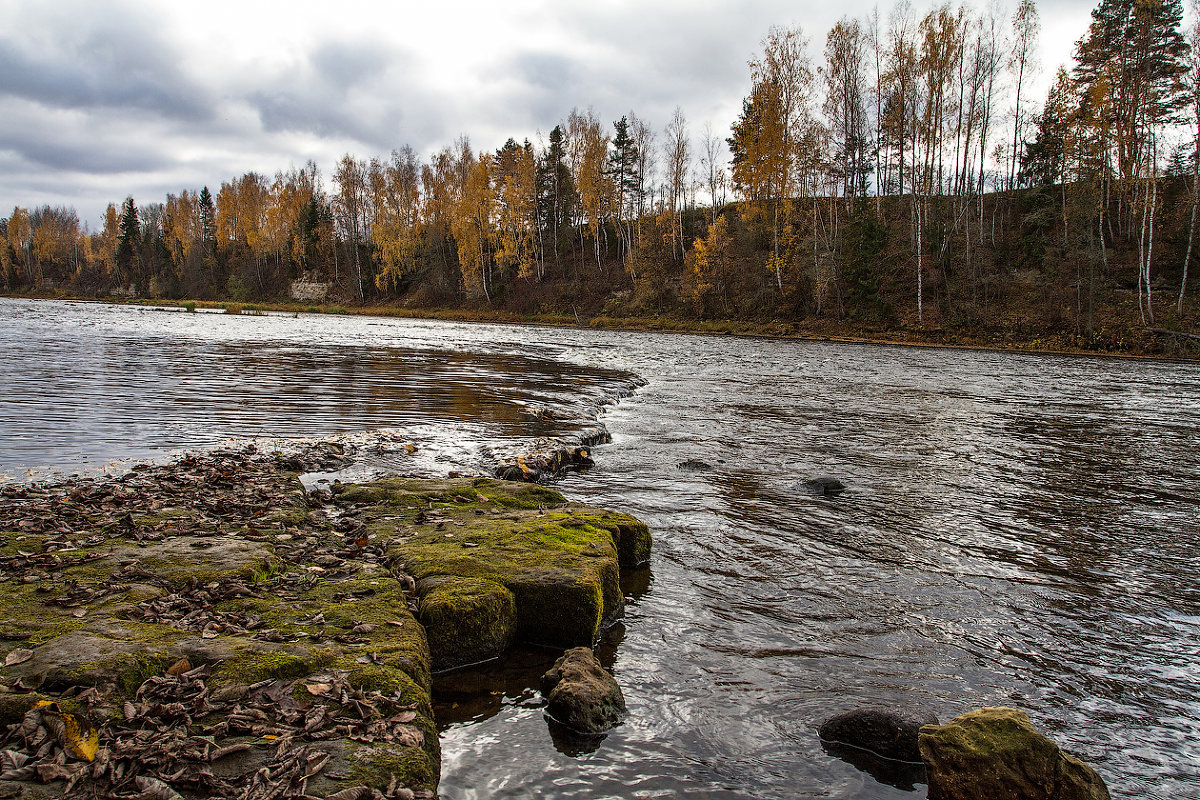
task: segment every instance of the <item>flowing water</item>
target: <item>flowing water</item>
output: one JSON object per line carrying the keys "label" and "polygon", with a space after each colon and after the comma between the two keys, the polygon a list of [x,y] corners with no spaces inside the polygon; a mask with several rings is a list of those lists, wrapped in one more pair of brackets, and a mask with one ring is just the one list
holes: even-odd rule
{"label": "flowing water", "polygon": [[[578,434],[598,410],[614,441],[596,449],[596,467],[557,484],[568,497],[629,512],[651,524],[656,549],[649,568],[627,578],[627,615],[598,648],[625,690],[630,718],[598,743],[556,740],[537,705],[536,678],[556,654],[524,649],[503,664],[441,677],[435,686],[443,732],[443,798],[531,797],[910,798],[925,794],[909,775],[870,775],[823,751],[815,727],[838,710],[873,704],[929,709],[944,719],[986,705],[1017,705],[1061,745],[1098,767],[1116,798],[1200,798],[1200,372],[1190,364],[760,340],[348,318],[189,314],[122,307],[0,301],[0,471],[15,479],[96,467],[109,458],[151,457],[229,439],[372,435],[378,469],[421,472],[488,470],[491,449]],[[805,479],[836,475],[848,488],[836,498],[807,493]],[[558,422],[528,413],[544,406],[566,411]],[[389,442],[416,442],[419,456],[408,456]]]}

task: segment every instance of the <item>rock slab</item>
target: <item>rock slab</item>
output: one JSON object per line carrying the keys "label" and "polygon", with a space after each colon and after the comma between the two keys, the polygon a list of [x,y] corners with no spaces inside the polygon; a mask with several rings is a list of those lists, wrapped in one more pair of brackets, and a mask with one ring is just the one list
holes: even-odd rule
{"label": "rock slab", "polygon": [[985,708],[964,714],[943,725],[926,725],[919,733],[920,753],[926,765],[930,800],[1098,800],[1109,800],[1109,794],[1102,778],[1089,766],[1078,759],[1061,751],[1053,741],[1036,731],[1025,712],[1010,708]]}
{"label": "rock slab", "polygon": [[542,678],[541,689],[548,702],[547,711],[556,720],[575,731],[587,734],[601,733],[617,725],[626,712],[626,705],[620,688],[615,680],[603,667],[589,648],[579,647],[567,651]]}

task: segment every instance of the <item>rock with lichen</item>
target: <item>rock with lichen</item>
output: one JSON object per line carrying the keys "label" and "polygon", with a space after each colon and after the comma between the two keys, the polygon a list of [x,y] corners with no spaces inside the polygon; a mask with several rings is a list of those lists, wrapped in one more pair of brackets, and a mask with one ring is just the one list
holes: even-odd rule
{"label": "rock with lichen", "polygon": [[574,731],[585,734],[597,734],[608,730],[618,724],[627,711],[620,685],[603,667],[590,648],[580,647],[568,650],[541,679],[541,690],[547,701],[547,712],[551,717]]}
{"label": "rock with lichen", "polygon": [[919,733],[919,748],[926,767],[930,800],[1109,800],[1109,794],[1103,780],[1094,769],[1078,759],[1061,751],[1055,743],[1035,730],[1027,715],[1019,710],[1001,707],[981,709],[964,714],[943,725],[926,725]]}

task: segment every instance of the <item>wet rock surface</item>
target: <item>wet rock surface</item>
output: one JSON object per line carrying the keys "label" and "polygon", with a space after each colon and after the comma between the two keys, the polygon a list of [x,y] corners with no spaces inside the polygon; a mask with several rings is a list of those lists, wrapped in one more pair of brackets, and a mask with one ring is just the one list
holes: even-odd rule
{"label": "wet rock surface", "polygon": [[[561,496],[535,485],[476,479],[405,482],[403,511],[378,484],[339,487],[331,503],[304,490],[295,471],[334,468],[345,461],[336,445],[321,444],[284,457],[249,449],[186,457],[171,464],[139,468],[115,479],[73,479],[58,484],[0,486],[0,791],[5,796],[89,798],[404,798],[434,795],[440,757],[431,703],[432,640],[451,660],[501,652],[515,634],[535,638],[539,582],[467,569],[445,569],[475,551],[529,566],[536,575],[562,574],[585,586],[600,619],[621,603],[609,593],[606,575],[621,560],[648,557],[649,536],[635,519],[564,503]],[[584,630],[595,624],[591,608],[580,622],[562,611],[550,629]],[[554,551],[554,535],[566,535],[577,558],[569,563]],[[437,581],[415,580],[409,564],[436,565]],[[456,600],[436,613],[438,591]]]}
{"label": "wet rock surface", "polygon": [[590,735],[603,733],[618,724],[626,713],[626,705],[620,688],[613,676],[605,670],[590,648],[578,647],[567,651],[541,679],[541,690],[547,701],[547,713],[557,722],[576,733]]}
{"label": "wet rock surface", "polygon": [[819,729],[819,736],[823,742],[857,748],[889,760],[914,763],[921,762],[921,755],[918,745],[918,735],[922,725],[935,724],[939,721],[932,714],[912,715],[896,710],[873,708],[863,708],[840,713],[823,722]]}
{"label": "wet rock surface", "polygon": [[844,492],[846,487],[842,481],[835,477],[829,476],[819,476],[803,481],[798,487],[799,491],[815,496],[837,496]]}
{"label": "wet rock surface", "polygon": [[919,740],[920,751],[926,766],[930,800],[1052,800],[1108,800],[1109,794],[1102,778],[1089,766],[1078,759],[1061,751],[1055,743],[1036,731],[1025,712],[1009,708],[985,708],[964,714],[943,725],[929,725],[921,729]]}

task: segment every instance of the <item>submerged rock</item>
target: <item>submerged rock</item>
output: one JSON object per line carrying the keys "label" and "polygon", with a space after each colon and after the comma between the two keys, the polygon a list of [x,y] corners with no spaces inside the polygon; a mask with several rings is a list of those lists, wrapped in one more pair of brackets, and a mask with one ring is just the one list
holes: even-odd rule
{"label": "submerged rock", "polygon": [[1035,730],[1025,712],[1009,708],[985,708],[964,714],[943,725],[930,725],[922,728],[919,737],[920,752],[926,765],[930,800],[1109,800],[1109,794],[1102,778],[1087,764],[1061,751],[1055,743]]}
{"label": "submerged rock", "polygon": [[800,484],[798,488],[805,493],[817,496],[836,496],[841,494],[846,488],[842,481],[832,476],[820,476],[805,481]]}
{"label": "submerged rock", "polygon": [[541,689],[548,702],[547,710],[553,719],[574,731],[585,734],[598,734],[608,730],[619,723],[626,712],[626,707],[620,687],[612,676],[603,667],[589,647],[579,647],[567,651],[542,678]]}
{"label": "submerged rock", "polygon": [[697,459],[689,459],[677,464],[677,468],[686,472],[703,472],[710,471],[714,468],[711,464]]}
{"label": "submerged rock", "polygon": [[918,745],[918,734],[923,725],[935,724],[939,721],[934,715],[911,716],[892,710],[865,708],[840,713],[826,720],[819,728],[819,735],[823,742],[846,745],[868,751],[886,759],[907,762],[921,762],[921,755]]}

